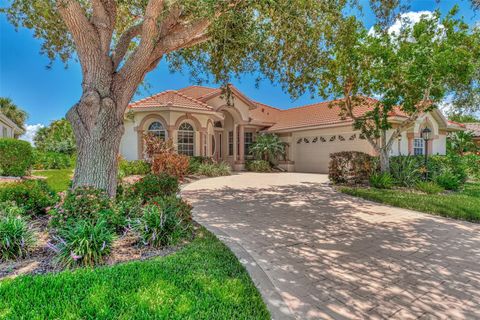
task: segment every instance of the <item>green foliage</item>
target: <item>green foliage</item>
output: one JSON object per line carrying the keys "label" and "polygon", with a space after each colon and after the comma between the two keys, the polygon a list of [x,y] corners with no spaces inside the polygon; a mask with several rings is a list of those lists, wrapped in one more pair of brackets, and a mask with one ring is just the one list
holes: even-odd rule
{"label": "green foliage", "polygon": [[158,247],[176,244],[181,239],[191,234],[192,228],[190,207],[180,202],[174,197],[168,197],[164,198],[154,198],[142,208],[142,216],[136,222],[134,227],[140,237],[143,244]]}
{"label": "green foliage", "polygon": [[201,164],[212,164],[213,162],[212,158],[210,157],[196,156],[194,156],[189,158],[189,167],[188,171],[190,174],[194,174],[198,172],[198,168],[199,168]]}
{"label": "green foliage", "polygon": [[364,183],[368,181],[370,176],[375,170],[376,165],[373,157],[363,152],[351,151],[344,151],[330,154],[329,173],[329,179],[334,183]]}
{"label": "green foliage", "polygon": [[48,170],[34,171],[33,174],[35,176],[45,177],[47,183],[52,190],[56,192],[62,192],[67,190],[71,185],[73,173],[73,169],[62,169],[58,170],[54,169],[52,170]]}
{"label": "green foliage", "polygon": [[351,195],[361,197],[366,199],[399,207],[418,211],[441,215],[442,216],[466,220],[474,222],[480,222],[480,212],[478,209],[480,206],[480,183],[466,183],[464,187],[459,192],[455,192],[436,194],[426,194],[415,192],[411,192],[404,190],[391,190],[367,188],[342,188],[341,191]]}
{"label": "green foliage", "polygon": [[475,116],[476,115],[458,113],[448,114],[448,119],[455,122],[462,123],[471,123],[480,122],[480,119]]}
{"label": "green foliage", "polygon": [[11,213],[19,210],[12,209],[7,212],[0,212],[0,256],[1,260],[17,259],[25,257],[35,242],[35,238],[33,232],[29,227],[27,222],[24,217]]}
{"label": "green foliage", "polygon": [[8,201],[12,201],[24,209],[28,215],[44,214],[47,208],[54,205],[57,200],[57,196],[53,190],[49,187],[45,181],[41,180],[28,180],[22,182],[0,185],[0,202]]}
{"label": "green foliage", "polygon": [[54,120],[48,127],[42,128],[38,130],[34,138],[34,141],[36,148],[43,152],[48,152],[61,153],[71,155],[75,154],[76,146],[75,139],[71,125],[66,119]]}
{"label": "green foliage", "polygon": [[411,156],[410,154],[406,156],[399,156],[390,158],[390,172],[396,184],[400,186],[407,187],[413,187],[422,177],[419,167],[420,166],[419,161],[420,157]]}
{"label": "green foliage", "polygon": [[436,183],[435,182],[427,181],[420,181],[416,183],[415,188],[419,191],[429,194],[437,194],[444,191],[444,189]]}
{"label": "green foliage", "polygon": [[151,171],[151,167],[149,163],[147,161],[143,160],[138,160],[128,161],[124,159],[119,160],[118,176],[121,178],[132,175],[145,175],[150,173]]}
{"label": "green foliage", "polygon": [[227,247],[213,235],[201,227],[194,240],[179,251],[167,256],[92,269],[84,269],[39,275],[32,275],[2,280],[0,287],[0,305],[9,307],[3,310],[2,317],[13,320],[28,319],[62,319],[67,316],[74,319],[121,319],[160,319],[164,318],[179,319],[249,319],[267,320],[271,318],[260,294],[251,280],[244,267]]}
{"label": "green foliage", "polygon": [[447,138],[447,153],[451,153],[461,155],[465,153],[472,152],[476,152],[478,148],[472,139],[474,138],[473,133],[465,131],[459,131],[449,134]]}
{"label": "green foliage", "polygon": [[166,174],[162,174],[158,175],[149,174],[144,177],[135,183],[125,191],[128,197],[139,197],[145,201],[152,198],[159,196],[167,196],[174,195],[179,192],[179,186],[178,179],[174,177],[170,176]]}
{"label": "green foliage", "polygon": [[92,187],[80,187],[68,191],[63,202],[57,205],[50,213],[53,217],[52,224],[57,225],[71,224],[76,221],[85,220],[95,221],[100,219],[103,213],[110,214],[108,211],[112,209],[113,205],[111,200],[106,192]]}
{"label": "green foliage", "polygon": [[210,163],[201,163],[198,167],[196,172],[199,176],[200,175],[211,177],[226,176],[231,174],[231,168],[229,164],[225,162],[213,163],[214,162]]}
{"label": "green foliage", "polygon": [[4,97],[0,97],[0,113],[2,113],[8,118],[14,122],[20,129],[25,130],[25,122],[28,117],[28,114],[13,103],[13,101],[9,98]]}
{"label": "green foliage", "polygon": [[461,181],[452,173],[448,171],[447,171],[440,174],[435,177],[435,181],[438,185],[447,190],[458,190],[461,185]]}
{"label": "green foliage", "polygon": [[71,168],[74,166],[75,160],[72,156],[67,154],[55,152],[45,152],[35,149],[33,155],[34,155],[33,168],[37,170],[54,169],[62,169]]}
{"label": "green foliage", "polygon": [[271,166],[269,162],[264,160],[252,160],[246,162],[246,168],[248,171],[259,172],[271,172],[272,170]]}
{"label": "green foliage", "polygon": [[375,188],[384,189],[390,189],[392,188],[394,183],[394,179],[392,177],[389,173],[375,173],[370,176],[370,177],[369,181],[371,186]]}
{"label": "green foliage", "polygon": [[70,268],[78,266],[89,266],[91,267],[104,261],[105,257],[110,253],[112,243],[115,237],[115,235],[105,220],[91,221],[93,220],[76,220],[73,224],[69,224],[58,230],[56,249],[58,253],[57,259],[60,264],[65,267]]}
{"label": "green foliage", "polygon": [[267,133],[265,134],[261,134],[256,137],[256,139],[250,147],[250,153],[258,160],[263,160],[267,161],[272,164],[281,157],[285,158],[286,152],[286,143],[280,140],[280,138],[275,134]]}
{"label": "green foliage", "polygon": [[31,146],[28,142],[15,139],[11,138],[0,138],[0,175],[9,176],[15,176],[19,177],[24,176],[28,173],[32,165],[33,161],[33,150]]}
{"label": "green foliage", "polygon": [[461,158],[465,169],[469,178],[473,180],[480,180],[480,155],[472,154],[468,154],[470,155],[465,155]]}

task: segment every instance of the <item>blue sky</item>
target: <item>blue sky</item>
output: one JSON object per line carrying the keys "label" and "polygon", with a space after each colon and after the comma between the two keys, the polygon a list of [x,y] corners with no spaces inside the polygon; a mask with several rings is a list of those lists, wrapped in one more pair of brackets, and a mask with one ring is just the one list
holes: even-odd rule
{"label": "blue sky", "polygon": [[[28,112],[29,116],[27,123],[48,125],[51,121],[63,117],[69,108],[79,99],[81,92],[81,77],[80,66],[74,61],[70,61],[68,69],[59,61],[55,62],[52,69],[47,69],[48,59],[40,54],[41,41],[34,38],[31,31],[26,29],[15,30],[6,20],[4,15],[0,15],[0,96],[9,97],[19,106]],[[319,98],[312,100],[308,94],[294,101],[278,86],[273,85],[267,80],[261,82],[259,89],[255,87],[254,77],[246,75],[242,77],[240,81],[232,81],[236,86],[247,95],[255,100],[282,108],[288,108],[322,100]],[[157,68],[146,77],[152,88],[135,97],[140,98],[167,89],[177,89],[190,85],[188,74],[170,74],[166,65],[163,61]],[[447,13],[456,2],[460,5],[460,14],[464,16],[467,22],[474,23],[480,20],[480,11],[476,15],[471,11],[469,0],[459,1],[442,0],[439,4],[434,0],[412,0],[410,4],[410,11],[434,10],[438,8],[443,13]],[[371,12],[365,8],[362,18],[368,28],[374,23],[374,18]],[[4,7],[8,1],[0,0],[0,7]]]}

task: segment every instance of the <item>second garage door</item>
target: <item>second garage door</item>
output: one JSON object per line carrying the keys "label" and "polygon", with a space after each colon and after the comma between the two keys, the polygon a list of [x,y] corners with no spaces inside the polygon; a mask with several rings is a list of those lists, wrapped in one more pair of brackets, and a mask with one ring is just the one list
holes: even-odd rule
{"label": "second garage door", "polygon": [[369,153],[371,148],[367,141],[363,139],[361,139],[358,133],[350,132],[335,135],[299,136],[295,137],[293,143],[295,143],[294,151],[295,171],[300,172],[328,173],[328,169],[331,153],[343,151],[360,151]]}

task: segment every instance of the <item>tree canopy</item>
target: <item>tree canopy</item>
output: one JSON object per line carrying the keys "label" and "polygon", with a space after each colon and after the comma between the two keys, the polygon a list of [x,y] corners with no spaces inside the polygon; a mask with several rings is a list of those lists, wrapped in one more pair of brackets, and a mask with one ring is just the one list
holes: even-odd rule
{"label": "tree canopy", "polygon": [[75,152],[76,148],[75,140],[72,128],[70,123],[65,119],[61,119],[52,122],[48,127],[44,127],[38,130],[34,137],[34,143],[36,148],[42,151],[63,153],[66,154],[71,155]]}
{"label": "tree canopy", "polygon": [[25,122],[28,117],[28,115],[25,111],[21,109],[15,104],[13,102],[10,98],[2,97],[0,97],[0,112],[2,113],[8,118],[14,122],[17,126],[23,130],[25,130]]}

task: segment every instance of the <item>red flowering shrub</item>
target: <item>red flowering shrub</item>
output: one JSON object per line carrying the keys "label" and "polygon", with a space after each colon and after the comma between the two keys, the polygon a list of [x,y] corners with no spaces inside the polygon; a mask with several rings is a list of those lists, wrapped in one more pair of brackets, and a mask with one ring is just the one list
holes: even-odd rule
{"label": "red flowering shrub", "polygon": [[335,183],[364,183],[368,182],[369,178],[374,171],[375,163],[374,165],[373,157],[363,152],[351,151],[344,151],[330,154],[329,175],[330,180]]}
{"label": "red flowering shrub", "polygon": [[189,167],[189,159],[187,156],[176,154],[172,138],[165,141],[149,133],[144,136],[145,146],[145,152],[147,157],[151,164],[152,169],[152,173],[157,174],[165,173],[169,175],[174,176],[180,179],[184,177],[188,173]]}

